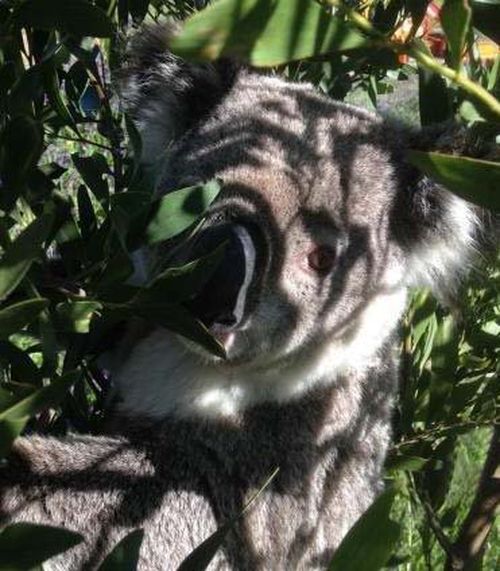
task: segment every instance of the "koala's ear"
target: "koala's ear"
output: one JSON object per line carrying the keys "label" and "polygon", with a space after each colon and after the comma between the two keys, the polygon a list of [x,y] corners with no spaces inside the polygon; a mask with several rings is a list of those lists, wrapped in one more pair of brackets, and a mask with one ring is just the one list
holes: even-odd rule
{"label": "koala's ear", "polygon": [[176,29],[174,24],[146,26],[137,31],[128,44],[123,65],[116,75],[117,85],[124,108],[132,117],[142,137],[143,142],[142,161],[146,163],[152,163],[165,151],[169,143],[179,138],[182,134],[210,112],[230,89],[237,75],[237,66],[230,61],[221,61],[214,64],[203,64],[189,63],[173,55],[169,50],[169,42]]}
{"label": "koala's ear", "polygon": [[[453,194],[415,168],[406,163],[399,195],[394,204],[392,219],[393,230],[406,255],[407,263],[405,281],[408,286],[419,286],[430,287],[441,299],[448,300],[453,298],[460,280],[470,268],[478,249],[478,245],[483,241],[482,230],[484,223],[484,212],[470,203]],[[408,149],[470,155],[474,154],[465,140],[466,136],[462,129],[453,127],[442,127],[410,135],[408,142]]]}

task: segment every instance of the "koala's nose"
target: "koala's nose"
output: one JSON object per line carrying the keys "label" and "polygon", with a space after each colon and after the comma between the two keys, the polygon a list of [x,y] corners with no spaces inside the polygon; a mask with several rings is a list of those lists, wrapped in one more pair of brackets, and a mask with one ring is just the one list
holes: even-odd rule
{"label": "koala's nose", "polygon": [[254,243],[249,233],[243,225],[225,225],[219,227],[208,229],[204,231],[197,242],[194,253],[196,257],[206,254],[214,250],[220,244],[225,243],[223,258],[206,284],[198,295],[187,304],[190,310],[208,327],[216,323],[229,327],[236,325],[242,320],[244,314],[247,295],[253,278],[255,267],[255,248]]}

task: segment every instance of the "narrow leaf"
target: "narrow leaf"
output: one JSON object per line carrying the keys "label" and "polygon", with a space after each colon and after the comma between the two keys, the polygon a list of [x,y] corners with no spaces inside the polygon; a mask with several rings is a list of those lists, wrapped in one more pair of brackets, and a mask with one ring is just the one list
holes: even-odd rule
{"label": "narrow leaf", "polygon": [[329,14],[323,7],[311,0],[219,0],[188,19],[181,34],[171,42],[173,51],[186,58],[206,60],[214,60],[224,56],[232,56],[246,61],[255,66],[273,66],[322,54],[355,49],[370,46],[370,40],[366,38],[345,21]]}
{"label": "narrow leaf", "polygon": [[114,27],[107,15],[102,9],[84,0],[28,0],[19,4],[14,12],[15,19],[22,25],[28,25],[38,29],[50,31],[54,29],[64,32],[81,36],[111,37],[114,32]]}
{"label": "narrow leaf", "polygon": [[400,534],[401,526],[389,519],[389,515],[395,494],[393,490],[389,489],[379,496],[372,505],[350,530],[336,552],[328,568],[329,571],[376,571],[382,568],[393,553]]}
{"label": "narrow leaf", "polygon": [[445,0],[440,13],[441,24],[447,37],[450,51],[452,68],[459,69],[465,42],[471,19],[471,9],[468,0]]}
{"label": "narrow leaf", "polygon": [[26,116],[18,116],[11,120],[6,126],[2,134],[0,142],[2,149],[0,168],[0,174],[3,184],[1,203],[4,209],[10,210],[21,191],[31,169],[36,165],[42,151],[43,139],[43,133],[39,123]]}
{"label": "narrow leaf", "polygon": [[[20,418],[6,418],[0,420],[0,459],[8,455],[14,441],[21,433],[29,420],[28,416]],[[0,548],[0,571],[3,569],[2,562],[3,564],[3,555]]]}
{"label": "narrow leaf", "polygon": [[202,185],[192,186],[169,193],[156,202],[145,233],[147,243],[152,244],[169,239],[187,229],[198,220],[220,192],[220,184],[214,180]]}
{"label": "narrow leaf", "polygon": [[84,539],[81,535],[65,529],[28,523],[16,523],[5,528],[0,534],[0,551],[1,557],[0,570],[30,571],[34,567],[56,555],[63,552],[80,543]]}
{"label": "narrow leaf", "polygon": [[279,472],[279,468],[276,468],[263,484],[245,505],[239,514],[236,515],[212,534],[198,546],[186,557],[176,571],[203,571],[207,568],[218,550],[222,545],[228,532],[247,511],[270,484]]}
{"label": "narrow leaf", "polygon": [[139,554],[144,534],[143,529],[138,529],[131,532],[122,539],[114,548],[99,567],[99,571],[136,571],[139,558]]}
{"label": "narrow leaf", "polygon": [[59,303],[56,309],[59,317],[59,324],[62,326],[63,330],[76,333],[88,333],[93,316],[102,309],[102,303],[95,301],[68,301],[60,304]]}
{"label": "narrow leaf", "polygon": [[45,213],[29,225],[8,248],[0,260],[0,300],[8,296],[17,286],[26,274],[34,260],[37,258],[41,251],[41,247],[49,235],[52,227],[53,218],[53,214]]}
{"label": "narrow leaf", "polygon": [[30,395],[14,404],[7,409],[0,412],[0,421],[14,419],[20,419],[32,416],[49,407],[54,406],[62,399],[73,384],[79,379],[81,375],[80,371],[72,371],[53,381],[48,385],[34,392]]}
{"label": "narrow leaf", "polygon": [[184,265],[179,267],[169,268],[160,274],[148,287],[141,290],[138,295],[137,301],[141,300],[147,302],[158,302],[166,300],[170,302],[179,302],[184,301],[196,295],[210,279],[221,260],[224,254],[225,244],[223,243],[208,255],[197,259]]}
{"label": "narrow leaf", "polygon": [[177,333],[200,345],[208,351],[222,358],[225,358],[225,351],[223,347],[209,332],[205,326],[191,315],[189,311],[182,306],[163,302],[151,303],[146,303],[142,302],[130,305],[129,308],[132,313],[158,325]]}
{"label": "narrow leaf", "polygon": [[419,107],[421,123],[424,126],[431,124],[444,122],[452,117],[452,109],[448,92],[446,81],[439,75],[419,66],[418,70],[419,86],[418,95],[419,93]]}
{"label": "narrow leaf", "polygon": [[30,300],[20,302],[6,307],[0,310],[0,339],[6,339],[12,334],[17,332],[38,317],[38,316],[49,304],[48,300],[43,298],[35,298]]}
{"label": "narrow leaf", "polygon": [[408,156],[411,163],[419,168],[425,173],[457,195],[478,205],[496,211],[500,211],[500,189],[498,183],[500,179],[500,164],[488,161],[442,154],[433,152],[426,153],[411,150]]}

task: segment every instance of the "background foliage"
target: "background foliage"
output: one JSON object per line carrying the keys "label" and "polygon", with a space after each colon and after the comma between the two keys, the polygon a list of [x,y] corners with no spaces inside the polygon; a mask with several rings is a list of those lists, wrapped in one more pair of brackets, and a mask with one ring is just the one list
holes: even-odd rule
{"label": "background foliage", "polygon": [[[135,314],[186,335],[218,353],[222,349],[182,306],[217,262],[218,252],[180,269],[163,272],[145,289],[126,283],[132,272],[131,253],[140,245],[157,242],[193,228],[218,191],[217,183],[180,190],[159,201],[153,199],[154,173],[144,172],[134,157],[140,156],[141,138],[119,107],[109,70],[117,67],[125,38],[133,25],[167,16],[190,20],[173,46],[183,56],[204,60],[228,54],[299,81],[310,81],[332,98],[390,110],[409,123],[426,125],[456,118],[485,138],[499,136],[500,57],[483,62],[478,51],[480,30],[498,42],[499,0],[444,0],[441,15],[443,59],[433,57],[424,24],[427,0],[322,1],[306,0],[219,0],[195,16],[191,16],[208,2],[190,0],[4,0],[0,1],[0,453],[6,457],[13,441],[23,430],[60,434],[69,430],[98,432],[109,388],[108,372],[96,363],[127,318]],[[426,291],[416,292],[402,328],[402,387],[395,427],[396,439],[387,463],[387,478],[395,483],[349,534],[330,569],[376,569],[385,566],[406,570],[462,568],[463,533],[488,487],[476,489],[488,449],[491,466],[498,464],[498,392],[500,312],[500,268],[494,257],[475,268],[455,310],[445,309]],[[416,153],[409,158],[459,194],[493,210],[500,210],[499,167],[496,162]],[[0,568],[30,569],[82,539],[72,533],[20,523],[0,533]],[[133,569],[142,537],[140,529],[121,541],[102,568]],[[500,554],[498,527],[493,529],[473,568],[498,569]],[[185,563],[185,568],[202,569],[227,532],[225,528],[208,541]]]}

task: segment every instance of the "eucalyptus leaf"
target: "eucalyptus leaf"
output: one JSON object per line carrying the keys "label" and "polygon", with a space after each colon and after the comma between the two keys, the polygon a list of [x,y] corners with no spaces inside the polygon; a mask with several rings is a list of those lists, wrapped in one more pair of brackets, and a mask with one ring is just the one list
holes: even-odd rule
{"label": "eucalyptus leaf", "polygon": [[401,526],[388,518],[396,494],[393,489],[388,489],[380,495],[349,531],[338,548],[329,566],[327,571],[376,571],[382,568],[393,554],[400,535]]}
{"label": "eucalyptus leaf", "polygon": [[0,412],[0,421],[16,419],[22,419],[26,417],[31,417],[45,409],[57,405],[71,387],[80,379],[81,375],[79,370],[69,372],[62,376],[54,380],[48,385],[38,390],[4,410]]}
{"label": "eucalyptus leaf", "polygon": [[445,79],[439,75],[424,68],[419,66],[418,70],[419,84],[419,107],[421,123],[423,126],[435,123],[441,123],[452,118],[452,112],[453,112]]}
{"label": "eucalyptus leaf", "polygon": [[64,331],[79,333],[88,333],[93,316],[98,313],[103,307],[101,303],[97,301],[73,301],[69,300],[58,305],[56,309],[59,319],[59,323]]}
{"label": "eucalyptus leaf", "polygon": [[197,259],[182,266],[178,267],[169,268],[160,274],[148,287],[141,290],[137,297],[137,301],[142,300],[148,302],[159,302],[165,300],[172,302],[179,302],[184,301],[196,295],[210,279],[214,272],[217,266],[221,261],[224,254],[225,244],[223,243],[208,255]]}
{"label": "eucalyptus leaf", "polygon": [[[0,419],[0,459],[8,455],[14,441],[21,433],[25,427],[30,417],[26,416],[19,418],[8,418]],[[3,567],[2,565],[3,561],[2,553],[0,548],[0,571],[2,571]]]}
{"label": "eucalyptus leaf", "polygon": [[500,189],[499,185],[500,175],[500,163],[464,157],[460,157],[433,152],[429,153],[411,150],[408,155],[409,161],[429,176],[446,187],[455,194],[480,206],[488,208],[496,212],[500,211]]}
{"label": "eucalyptus leaf", "polygon": [[269,476],[264,483],[245,505],[239,514],[237,514],[212,534],[198,546],[186,557],[176,571],[202,571],[207,569],[216,553],[223,543],[229,531],[248,510],[275,478],[280,470],[277,467]]}
{"label": "eucalyptus leaf", "polygon": [[65,529],[29,523],[15,523],[4,528],[0,533],[0,571],[31,571],[35,566],[39,565],[54,556],[67,550],[83,541],[83,537],[79,534]]}
{"label": "eucalyptus leaf", "polygon": [[144,534],[143,529],[137,529],[126,535],[113,549],[100,566],[98,571],[136,571],[139,558],[139,554]]}
{"label": "eucalyptus leaf", "polygon": [[471,20],[471,9],[468,0],[444,0],[440,13],[441,24],[447,37],[451,58],[452,68],[459,69],[465,43]]}
{"label": "eucalyptus leaf", "polygon": [[19,115],[7,123],[1,135],[0,144],[2,150],[0,164],[0,175],[3,185],[1,203],[6,210],[10,210],[16,199],[23,189],[24,184],[32,168],[36,166],[43,147],[43,132],[39,123],[30,117]]}
{"label": "eucalyptus leaf", "polygon": [[166,240],[173,237],[182,232],[197,222],[219,193],[221,188],[217,181],[213,180],[205,184],[193,186],[174,191],[164,196],[155,203],[145,233],[146,242],[151,244]]}
{"label": "eucalyptus leaf", "polygon": [[129,305],[129,309],[133,314],[172,331],[198,344],[214,355],[225,358],[225,351],[223,347],[209,332],[205,326],[191,315],[189,311],[180,305],[164,302],[146,302],[142,300]]}
{"label": "eucalyptus leaf", "polygon": [[49,304],[48,300],[43,298],[36,298],[16,303],[8,306],[0,310],[0,339],[6,339],[12,334],[18,331],[28,324],[35,320],[38,316]]}
{"label": "eucalyptus leaf", "polygon": [[112,36],[115,30],[111,21],[102,9],[84,0],[27,0],[17,5],[13,16],[20,25],[28,25],[38,29],[50,31],[54,29],[79,36],[87,36],[108,37]]}
{"label": "eucalyptus leaf", "polygon": [[328,53],[345,51],[369,46],[372,42],[345,21],[329,14],[322,6],[310,0],[216,0],[204,10],[190,17],[185,24],[181,33],[172,42],[172,50],[180,56],[192,59],[215,60],[223,56],[231,56],[246,61],[255,66],[274,66],[297,60]]}
{"label": "eucalyptus leaf", "polygon": [[27,352],[20,349],[8,341],[0,341],[0,359],[9,363],[11,370],[11,374],[14,379],[22,383],[30,383],[38,386],[42,381],[42,377],[39,369],[38,368],[29,356]]}
{"label": "eucalyptus leaf", "polygon": [[42,246],[47,239],[52,228],[53,220],[53,215],[50,213],[45,213],[30,224],[5,251],[3,256],[0,260],[0,300],[6,298],[18,285],[25,276],[34,260],[40,255]]}

